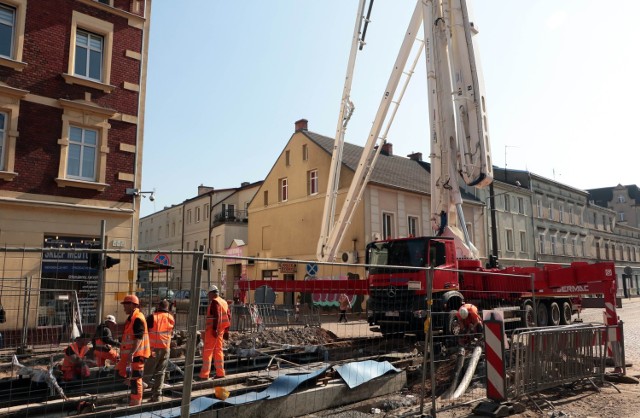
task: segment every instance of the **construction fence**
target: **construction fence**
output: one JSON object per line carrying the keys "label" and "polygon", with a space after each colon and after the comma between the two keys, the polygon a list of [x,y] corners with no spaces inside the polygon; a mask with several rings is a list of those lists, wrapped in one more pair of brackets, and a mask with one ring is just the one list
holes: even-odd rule
{"label": "construction fence", "polygon": [[[115,251],[67,247],[50,254],[51,248],[0,248],[0,304],[6,319],[0,322],[0,412],[35,415],[76,410],[81,401],[89,403],[104,416],[125,416],[142,412],[164,411],[163,416],[186,416],[236,407],[236,414],[293,416],[369,400],[370,410],[392,407],[378,399],[391,395],[402,396],[403,406],[432,413],[486,399],[495,379],[493,356],[500,357],[503,399],[512,399],[580,379],[601,379],[609,359],[615,358],[624,365],[622,326],[615,330],[602,324],[576,324],[578,301],[569,297],[539,298],[533,277],[495,273],[492,287],[482,286],[481,273],[465,277],[463,286],[432,292],[435,268],[412,268],[422,282],[409,284],[391,280],[377,286],[360,286],[367,278],[364,264],[330,263],[208,254],[202,251]],[[149,316],[163,299],[169,301],[176,322],[169,365],[164,374],[159,401],[150,402],[155,378],[149,378],[142,405],[133,409],[121,402],[131,391],[110,360],[99,365],[88,351],[89,376],[65,381],[60,370],[67,347],[83,333],[91,337],[108,314],[117,318],[114,336],[121,337],[127,317],[121,302],[130,293],[138,295],[142,313]],[[231,319],[229,337],[224,343],[225,380],[200,381],[207,330],[208,289],[215,284],[228,302]],[[496,338],[486,336],[487,327],[468,327],[457,312],[466,302],[478,306],[481,318],[491,311],[499,319],[504,333]],[[92,253],[103,262],[109,257],[121,259],[108,270],[92,264]],[[255,411],[249,405],[261,400],[272,406]],[[182,260],[181,266],[165,263],[159,253],[173,260]],[[231,401],[221,402],[219,388],[224,387]],[[311,381],[291,383],[292,376],[308,376]],[[495,352],[495,341],[500,341],[499,353]]]}

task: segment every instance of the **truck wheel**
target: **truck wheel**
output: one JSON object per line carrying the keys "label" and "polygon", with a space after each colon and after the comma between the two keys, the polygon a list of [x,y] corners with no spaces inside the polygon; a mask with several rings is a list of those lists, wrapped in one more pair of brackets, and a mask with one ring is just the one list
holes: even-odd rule
{"label": "truck wheel", "polygon": [[521,314],[522,316],[522,326],[526,328],[532,328],[536,326],[534,310],[533,305],[531,301],[526,301],[523,306],[523,310]]}
{"label": "truck wheel", "polygon": [[451,335],[455,336],[460,335],[461,331],[461,325],[458,319],[456,310],[451,310],[449,314],[446,326],[445,333],[447,335]]}
{"label": "truck wheel", "polygon": [[562,304],[561,311],[561,316],[560,320],[562,325],[566,325],[570,324],[572,320],[572,316],[573,312],[572,311],[571,303],[565,300]]}
{"label": "truck wheel", "polygon": [[542,327],[547,326],[549,322],[549,314],[546,303],[543,302],[539,302],[537,308],[537,315],[536,320],[537,326]]}
{"label": "truck wheel", "polygon": [[556,326],[560,325],[561,319],[561,313],[560,308],[557,302],[554,301],[549,304],[549,325]]}

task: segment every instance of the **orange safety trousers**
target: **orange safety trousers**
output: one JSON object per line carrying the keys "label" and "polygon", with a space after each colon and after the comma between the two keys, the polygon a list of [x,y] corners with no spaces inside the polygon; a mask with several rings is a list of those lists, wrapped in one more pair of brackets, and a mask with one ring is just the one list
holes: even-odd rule
{"label": "orange safety trousers", "polygon": [[114,349],[107,351],[102,351],[94,350],[94,355],[97,366],[101,367],[105,366],[105,361],[110,360],[113,364],[117,363],[119,357],[117,351]]}
{"label": "orange safety trousers", "polygon": [[90,370],[88,366],[84,364],[74,366],[70,369],[63,370],[63,381],[70,381],[74,380],[78,378],[88,378],[90,375]]}
{"label": "orange safety trousers", "polygon": [[202,367],[200,371],[199,377],[203,379],[209,378],[211,367],[211,360],[213,359],[216,377],[225,377],[223,348],[224,344],[224,331],[220,332],[219,331],[215,337],[209,330],[204,339],[204,346],[202,358]]}
{"label": "orange safety trousers", "polygon": [[135,357],[131,364],[131,373],[128,377],[126,367],[128,360],[129,354],[123,354],[121,357],[117,367],[116,367],[120,376],[126,379],[129,378],[130,392],[130,399],[129,406],[136,406],[142,404],[143,392],[143,382],[142,378],[144,374],[144,358],[139,357]]}

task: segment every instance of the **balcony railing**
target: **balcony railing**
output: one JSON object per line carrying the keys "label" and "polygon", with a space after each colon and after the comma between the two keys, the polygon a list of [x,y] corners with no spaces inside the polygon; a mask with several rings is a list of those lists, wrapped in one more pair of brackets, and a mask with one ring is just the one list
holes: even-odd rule
{"label": "balcony railing", "polygon": [[244,222],[244,223],[248,222],[248,212],[245,210],[232,210],[228,209],[217,213],[213,215],[213,223],[218,224],[236,222]]}

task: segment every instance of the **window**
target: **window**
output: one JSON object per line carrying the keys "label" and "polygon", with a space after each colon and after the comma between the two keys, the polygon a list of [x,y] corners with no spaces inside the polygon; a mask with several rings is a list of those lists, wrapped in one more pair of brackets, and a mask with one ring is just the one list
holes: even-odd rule
{"label": "window", "polygon": [[235,214],[236,216],[235,209],[235,205],[233,204],[227,204],[223,203],[222,206],[222,214],[225,219],[235,219]]}
{"label": "window", "polygon": [[287,178],[283,178],[279,180],[279,201],[282,202],[286,202],[288,199],[288,180]]}
{"label": "window", "polygon": [[553,210],[553,202],[551,201],[549,201],[548,207],[548,211],[549,219],[552,220],[554,219]]}
{"label": "window", "polygon": [[625,216],[624,212],[619,212],[618,215],[618,221],[623,222],[625,221],[624,214]]}
{"label": "window", "polygon": [[606,216],[604,215],[602,215],[602,224],[603,230],[606,230],[607,228]]}
{"label": "window", "polygon": [[74,75],[85,77],[97,81],[102,81],[102,73],[103,37],[82,30],[78,30],[76,36],[75,66],[74,71]]}
{"label": "window", "polygon": [[407,220],[408,226],[408,235],[412,237],[415,237],[419,235],[418,224],[418,218],[413,216],[408,216],[408,222]]}
{"label": "window", "polygon": [[388,213],[384,213],[382,214],[383,232],[383,239],[389,239],[393,237],[394,236],[393,231],[393,224],[394,220],[393,218],[393,214]]}
{"label": "window", "polygon": [[290,152],[291,151],[287,150],[285,152],[285,162],[286,166],[289,166],[290,164]]}
{"label": "window", "polygon": [[208,203],[204,205],[203,212],[204,212],[203,215],[205,221],[209,219],[210,207],[210,206]]}
{"label": "window", "polygon": [[310,170],[308,173],[308,194],[310,195],[314,195],[318,193],[318,171],[316,170]]}
{"label": "window", "polygon": [[571,206],[568,210],[568,220],[569,224],[573,224],[574,222],[574,216],[573,209]]}
{"label": "window", "polygon": [[562,237],[564,238],[561,238],[561,243],[560,254],[563,255],[568,255],[567,249],[567,245],[566,238]]}
{"label": "window", "polygon": [[573,238],[575,239],[572,239],[572,252],[573,256],[578,256],[578,249],[577,238]]}
{"label": "window", "polygon": [[556,255],[557,253],[557,247],[556,249],[557,240],[556,236],[551,236],[551,253],[552,255]]}
{"label": "window", "polygon": [[559,205],[559,222],[564,222],[564,207],[563,205]]}
{"label": "window", "polygon": [[466,223],[466,226],[470,241],[473,242],[475,241],[473,234],[473,224],[471,223]]}
{"label": "window", "polygon": [[63,76],[68,84],[76,84],[99,89],[109,94],[115,87],[110,85],[110,79],[114,28],[112,23],[74,11],[72,15],[71,33],[68,70]]}
{"label": "window", "polygon": [[16,12],[15,8],[0,5],[0,56],[8,58],[13,58],[13,43],[15,36],[15,22]]}
{"label": "window", "polygon": [[521,231],[519,232],[520,240],[520,251],[523,252],[527,252],[527,248],[526,233],[525,231]]}
{"label": "window", "polygon": [[307,161],[308,159],[308,148],[307,144],[303,144],[302,147],[302,159],[303,161]]}
{"label": "window", "polygon": [[539,253],[541,254],[545,254],[545,238],[544,234],[539,234]]}
{"label": "window", "polygon": [[621,203],[625,203],[625,197],[623,195],[619,195],[618,198],[618,202]]}
{"label": "window", "polygon": [[507,251],[512,252],[514,251],[514,243],[513,230],[509,229],[505,229],[506,235],[506,246]]}
{"label": "window", "polygon": [[598,227],[597,219],[597,215],[594,211],[593,216],[593,225],[594,229],[597,229]]}
{"label": "window", "polygon": [[504,208],[505,212],[510,212],[511,208],[510,207],[510,196],[505,194],[504,197]]}
{"label": "window", "polygon": [[5,171],[5,160],[6,144],[5,146],[6,140],[6,125],[7,115],[4,113],[0,113],[0,171]]}
{"label": "window", "polygon": [[109,118],[115,114],[115,110],[103,108],[93,104],[89,105],[84,101],[75,101],[60,99],[59,103],[63,109],[61,138],[58,143],[60,147],[60,155],[58,176],[55,180],[59,187],[75,187],[91,189],[102,191],[108,186],[106,183],[108,146]]}
{"label": "window", "polygon": [[542,204],[540,199],[538,199],[537,202],[537,207],[538,217],[542,217]]}
{"label": "window", "polygon": [[0,6],[0,66],[8,67],[18,71],[22,71],[26,65],[22,60],[24,41],[24,33],[26,13],[26,6],[27,0],[3,0]]}
{"label": "window", "polygon": [[268,198],[268,191],[265,190],[263,193],[263,202],[264,206],[268,206],[269,199]]}
{"label": "window", "polygon": [[190,209],[188,210],[187,211],[186,218],[187,224],[191,224],[192,222],[192,210]]}
{"label": "window", "polygon": [[518,213],[520,214],[524,214],[525,212],[524,203],[524,199],[523,197],[519,197],[517,198],[518,208]]}
{"label": "window", "polygon": [[91,181],[95,181],[96,158],[98,141],[98,135],[97,131],[71,126],[69,132],[69,144],[67,170],[67,177],[71,178]]}
{"label": "window", "polygon": [[201,214],[200,207],[196,207],[195,210],[195,222],[198,223],[200,222]]}

